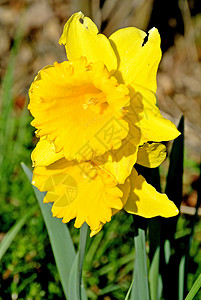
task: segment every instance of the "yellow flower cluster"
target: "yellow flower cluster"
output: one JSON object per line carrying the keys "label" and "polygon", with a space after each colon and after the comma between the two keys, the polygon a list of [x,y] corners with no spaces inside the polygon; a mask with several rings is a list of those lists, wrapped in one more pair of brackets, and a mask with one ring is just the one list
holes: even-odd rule
{"label": "yellow flower cluster", "polygon": [[75,217],[75,227],[80,227],[85,221],[90,227],[92,235],[98,232],[106,222],[109,222],[114,214],[123,208],[128,212],[148,218],[156,216],[170,217],[175,215],[179,212],[173,202],[169,200],[165,194],[158,193],[133,167],[135,163],[151,168],[159,166],[166,156],[166,147],[159,142],[175,139],[179,134],[175,125],[168,120],[163,118],[156,104],[156,73],[161,58],[160,37],[156,28],[150,29],[148,37],[148,42],[144,43],[146,33],[136,28],[131,27],[118,30],[108,38],[102,34],[98,34],[98,29],[91,19],[78,12],[73,15],[66,24],[59,42],[65,46],[68,60],[61,63],[56,63],[41,70],[34,80],[29,91],[30,100],[29,109],[34,118],[31,124],[37,128],[36,135],[40,139],[32,154],[32,158],[34,169],[32,183],[42,191],[48,191],[43,202],[53,202],[52,211],[54,217],[63,218],[63,222],[68,222]]}

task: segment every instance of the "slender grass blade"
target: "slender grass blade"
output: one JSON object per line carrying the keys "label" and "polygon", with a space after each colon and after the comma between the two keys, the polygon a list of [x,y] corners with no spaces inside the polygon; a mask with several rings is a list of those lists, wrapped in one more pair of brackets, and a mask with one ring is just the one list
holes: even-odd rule
{"label": "slender grass blade", "polygon": [[194,299],[194,297],[201,287],[201,274],[200,274],[197,279],[193,285],[193,286],[186,297],[185,300],[190,300]]}
{"label": "slender grass blade", "polygon": [[129,299],[132,289],[134,281],[135,280],[133,280],[126,295],[125,300],[129,300]]}
{"label": "slender grass blade", "polygon": [[26,222],[28,218],[29,218],[33,215],[37,208],[36,204],[35,206],[30,209],[19,221],[18,220],[14,226],[7,232],[2,241],[0,244],[0,260],[1,260],[4,254],[5,254],[13,240],[14,240],[16,236]]}

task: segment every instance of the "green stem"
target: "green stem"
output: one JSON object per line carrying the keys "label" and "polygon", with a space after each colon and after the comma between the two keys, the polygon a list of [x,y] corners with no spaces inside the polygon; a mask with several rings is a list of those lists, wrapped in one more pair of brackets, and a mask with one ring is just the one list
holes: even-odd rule
{"label": "green stem", "polygon": [[84,223],[81,228],[80,231],[80,247],[78,257],[78,271],[77,276],[78,274],[77,281],[77,289],[78,299],[81,300],[82,300],[81,287],[82,289],[82,271],[83,263],[86,247],[88,232],[88,225],[85,223]]}

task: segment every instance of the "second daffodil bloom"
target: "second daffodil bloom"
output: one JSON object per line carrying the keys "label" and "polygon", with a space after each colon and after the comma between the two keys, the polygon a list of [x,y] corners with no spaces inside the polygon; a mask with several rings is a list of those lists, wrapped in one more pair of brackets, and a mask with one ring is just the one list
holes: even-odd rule
{"label": "second daffodil bloom", "polygon": [[66,24],[59,42],[65,46],[68,61],[48,66],[41,70],[32,84],[29,92],[30,100],[29,109],[34,118],[32,125],[36,127],[39,141],[32,154],[33,167],[33,183],[41,191],[47,192],[43,202],[53,202],[52,211],[54,217],[63,218],[63,222],[68,222],[75,217],[75,227],[79,227],[85,222],[89,225],[93,235],[99,231],[105,223],[111,220],[112,215],[124,208],[127,212],[148,218],[156,216],[171,217],[178,213],[177,207],[163,194],[158,193],[133,167],[136,163],[151,168],[159,166],[166,157],[166,147],[159,142],[175,139],[179,134],[174,124],[162,116],[156,104],[156,73],[161,58],[160,41],[160,36],[156,28],[150,29],[146,44],[144,40],[147,33],[132,27],[118,30],[108,38],[102,34],[98,34],[98,29],[91,19],[78,12],[71,17]]}

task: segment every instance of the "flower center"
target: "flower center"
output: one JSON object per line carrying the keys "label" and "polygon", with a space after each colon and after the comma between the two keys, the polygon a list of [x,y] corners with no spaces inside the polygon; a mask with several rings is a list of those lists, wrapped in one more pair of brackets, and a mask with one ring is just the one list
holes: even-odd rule
{"label": "flower center", "polygon": [[106,97],[105,93],[96,87],[91,83],[79,85],[75,82],[72,83],[76,85],[71,87],[70,97],[66,97],[66,103],[68,106],[68,119],[75,122],[82,127],[85,127],[94,122],[99,120],[108,115],[112,110],[107,101],[107,97]]}
{"label": "flower center", "polygon": [[[118,103],[118,100],[127,99],[125,94],[127,91],[119,89],[120,86],[117,82],[115,78],[110,78],[110,75],[103,63],[88,64],[86,59],[82,58],[68,65],[67,66],[66,72],[68,84],[66,87],[66,103],[69,107],[69,112],[73,110],[70,116],[82,127],[86,127],[93,123],[98,121],[116,112],[117,110],[119,113],[122,108],[120,103]],[[74,117],[76,112],[76,118]],[[114,100],[116,100],[114,104]]]}
{"label": "flower center", "polygon": [[109,106],[106,100],[106,97],[104,93],[100,91],[99,92],[90,98],[89,99],[88,101],[82,105],[85,110],[88,109],[89,109],[97,114],[101,114],[100,115],[104,113],[108,107]]}

